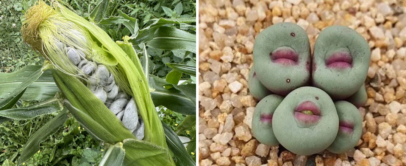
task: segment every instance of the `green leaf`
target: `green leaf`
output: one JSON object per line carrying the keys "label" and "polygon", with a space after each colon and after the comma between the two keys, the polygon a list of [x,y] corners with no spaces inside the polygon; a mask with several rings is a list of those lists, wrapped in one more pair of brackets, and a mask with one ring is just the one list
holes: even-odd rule
{"label": "green leaf", "polygon": [[104,17],[105,12],[106,14],[105,10],[106,11],[108,7],[109,0],[100,0],[98,4],[93,10],[90,14],[90,20],[96,23],[99,23]]}
{"label": "green leaf", "polygon": [[165,149],[163,148],[147,142],[134,139],[126,139],[122,142],[124,142],[124,148],[126,153],[125,156],[124,165],[127,166],[139,165],[146,166],[150,166],[148,165],[155,166],[168,166],[173,165],[168,158],[170,158],[169,152]]}
{"label": "green leaf", "polygon": [[0,111],[3,110],[11,108],[15,105],[22,96],[26,90],[25,88],[23,91],[22,91],[16,96],[11,99],[8,104],[5,105],[1,108],[0,106]]}
{"label": "green leaf", "polygon": [[174,10],[179,17],[182,13],[183,11],[183,6],[181,2],[179,3],[175,6]]}
{"label": "green leaf", "polygon": [[89,148],[88,148],[83,151],[83,155],[84,159],[88,162],[92,162],[92,163],[96,162],[96,160],[98,156],[98,152],[95,151]]}
{"label": "green leaf", "polygon": [[29,139],[25,145],[21,155],[18,160],[18,163],[22,163],[26,161],[27,160],[39,150],[39,144],[44,141],[52,134],[58,130],[65,122],[68,118],[67,112],[68,111],[64,110],[61,112],[54,118],[48,122],[32,135],[31,135]]}
{"label": "green leaf", "polygon": [[194,115],[188,115],[176,129],[175,131],[179,134],[187,130],[192,130],[190,129],[193,129],[191,128],[196,126],[196,116]]}
{"label": "green leaf", "polygon": [[144,73],[146,77],[147,79],[149,75],[149,66],[150,62],[148,52],[147,54],[147,50],[145,44],[141,44],[143,45],[143,59],[141,61],[143,68]]}
{"label": "green leaf", "polygon": [[196,104],[196,84],[189,84],[185,85],[174,85],[174,87],[182,92],[186,96],[195,104]]}
{"label": "green leaf", "polygon": [[162,123],[165,132],[166,138],[166,139],[169,149],[175,154],[174,157],[178,159],[178,164],[180,164],[182,166],[190,166],[195,165],[195,162],[191,157],[186,150],[184,146],[180,140],[178,136],[171,128],[164,123]]}
{"label": "green leaf", "polygon": [[182,72],[176,71],[177,70],[173,70],[167,74],[166,78],[166,82],[177,85],[182,76]]}
{"label": "green leaf", "polygon": [[164,12],[168,17],[172,17],[172,15],[173,11],[169,8],[164,6],[162,6],[162,8]]}
{"label": "green leaf", "polygon": [[132,36],[137,36],[138,34],[138,28],[139,30],[138,24],[138,20],[136,20],[136,19],[129,16],[120,10],[118,10],[119,15],[128,20],[128,21],[123,23],[124,26],[131,32]]}
{"label": "green leaf", "polygon": [[119,166],[123,165],[123,163],[125,155],[125,150],[123,149],[123,145],[121,142],[109,147],[108,151],[104,154],[104,156],[99,165],[100,166]]}
{"label": "green leaf", "polygon": [[160,27],[155,33],[153,38],[149,41],[147,43],[148,46],[159,49],[170,50],[184,50],[196,53],[196,35],[171,27]]}
{"label": "green leaf", "polygon": [[102,19],[99,23],[99,25],[105,25],[118,24],[122,24],[126,22],[128,22],[128,20],[123,18],[123,17],[116,16],[112,16],[106,19]]}
{"label": "green leaf", "polygon": [[[10,93],[4,94],[0,96],[0,109],[5,108],[11,108],[11,106],[15,104],[16,100],[22,95],[21,93],[30,85],[39,78],[42,74],[43,72],[41,67],[34,72],[32,72],[30,76],[25,79],[24,81],[17,85],[19,86]],[[13,79],[13,77],[19,77],[19,74],[22,72],[16,72],[16,73],[12,75],[12,74],[3,75],[2,73],[1,78],[6,80],[11,79]]]}
{"label": "green leaf", "polygon": [[165,64],[169,67],[173,69],[181,72],[192,76],[196,76],[196,67],[183,64],[178,64],[170,63]]}
{"label": "green leaf", "polygon": [[[27,101],[38,101],[47,100],[53,98],[59,90],[54,81],[51,70],[46,70],[37,80],[29,85],[20,99]],[[30,79],[36,71],[40,70],[42,66],[27,66],[17,71],[12,73],[0,73],[0,98],[2,98],[8,94],[13,92],[13,90],[18,88],[21,84],[23,82]]]}
{"label": "green leaf", "polygon": [[29,107],[23,108],[18,108],[8,109],[0,111],[0,117],[2,117],[15,120],[24,120],[33,118],[39,116],[52,113],[57,111],[61,109],[57,99],[53,99],[46,101]]}
{"label": "green leaf", "polygon": [[188,144],[186,147],[188,153],[191,154],[193,152],[195,155],[196,153],[195,154],[196,150],[196,136],[194,137],[193,138]]}
{"label": "green leaf", "polygon": [[183,23],[191,23],[196,22],[196,18],[186,18],[168,19],[161,18],[159,19],[153,19],[151,24],[148,26],[139,31],[139,34],[136,36],[132,36],[133,41],[132,39],[131,42],[135,45],[137,45],[139,43],[146,42],[150,40],[154,37],[155,31],[162,26],[167,25],[171,25]]}
{"label": "green leaf", "polygon": [[166,85],[173,85],[168,83],[164,80],[155,76],[150,75],[150,86],[155,90],[151,90],[150,94],[155,105],[155,106],[159,106],[161,105],[171,110],[182,114],[191,115],[195,115],[196,111],[195,112],[196,107],[194,103],[184,94],[180,91],[174,88],[166,89],[163,87]]}

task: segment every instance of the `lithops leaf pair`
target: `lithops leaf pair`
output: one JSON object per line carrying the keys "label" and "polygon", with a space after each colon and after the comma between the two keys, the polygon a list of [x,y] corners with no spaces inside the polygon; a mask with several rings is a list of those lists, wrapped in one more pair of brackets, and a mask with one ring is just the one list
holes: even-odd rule
{"label": "lithops leaf pair", "polygon": [[[249,74],[249,87],[251,95],[259,100],[253,116],[253,134],[260,142],[271,146],[280,144],[294,153],[305,155],[317,153],[327,149],[334,153],[342,153],[355,146],[361,136],[362,128],[362,119],[357,107],[362,106],[366,101],[366,92],[363,84],[369,64],[369,47],[365,40],[356,32],[348,27],[340,26],[329,27],[322,31],[317,39],[313,58],[310,53],[310,47],[307,35],[303,29],[295,24],[289,23],[279,23],[264,30],[257,36],[254,47],[254,64]],[[309,85],[316,87],[303,87]]]}

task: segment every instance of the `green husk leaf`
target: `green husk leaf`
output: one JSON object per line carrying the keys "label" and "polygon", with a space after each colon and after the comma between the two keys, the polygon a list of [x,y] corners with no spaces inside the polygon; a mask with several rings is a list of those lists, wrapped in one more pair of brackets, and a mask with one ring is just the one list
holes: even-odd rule
{"label": "green husk leaf", "polygon": [[54,70],[54,77],[57,84],[59,88],[71,104],[64,103],[64,104],[81,124],[89,131],[93,133],[96,137],[101,139],[109,143],[113,143],[120,142],[127,138],[135,138],[128,129],[126,129],[118,118],[105,106],[103,102],[96,97],[86,86],[75,77],[68,75],[57,70]]}
{"label": "green husk leaf", "polygon": [[[135,139],[127,139],[125,140],[124,141],[124,148],[126,151],[125,159],[124,164],[126,166],[131,166],[136,165],[147,166],[151,165],[158,166],[174,166],[174,163],[169,160],[166,158],[170,157],[167,150],[166,149],[144,141],[140,141]],[[137,155],[132,155],[132,154],[136,154]]]}
{"label": "green husk leaf", "polygon": [[104,154],[104,156],[99,165],[100,166],[119,166],[123,165],[125,154],[125,149],[123,149],[123,144],[120,142],[114,145],[109,147],[108,151]]}

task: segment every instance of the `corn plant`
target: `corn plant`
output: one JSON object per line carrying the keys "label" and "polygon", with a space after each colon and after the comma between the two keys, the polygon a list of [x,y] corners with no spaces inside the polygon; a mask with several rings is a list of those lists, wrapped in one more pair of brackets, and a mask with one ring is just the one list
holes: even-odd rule
{"label": "corn plant", "polygon": [[[110,147],[101,164],[106,165],[132,165],[136,164],[143,165],[174,165],[165,138],[164,130],[156,112],[150,93],[147,76],[143,71],[141,63],[128,38],[122,42],[114,43],[104,31],[94,24],[89,22],[58,3],[52,3],[50,7],[44,2],[40,1],[27,11],[23,25],[22,32],[24,40],[35,50],[42,54],[47,60],[42,68],[35,72],[30,79],[21,83],[20,87],[14,91],[4,100],[0,100],[0,110],[5,109],[0,116],[0,121],[15,119],[26,114],[22,110],[10,109],[13,104],[21,97],[27,87],[47,70],[51,70],[56,84],[61,92],[60,96],[50,100],[41,105],[25,109],[31,111],[33,115],[21,119],[34,117],[43,114],[54,112],[56,107],[64,109],[55,119],[50,121],[46,126],[55,129],[66,119],[68,112],[78,120],[86,130],[96,138],[103,141]],[[38,134],[28,141],[18,163],[23,162],[35,153],[40,141],[53,131],[48,129],[48,133],[42,135]],[[41,133],[45,132],[48,128],[42,128]]]}

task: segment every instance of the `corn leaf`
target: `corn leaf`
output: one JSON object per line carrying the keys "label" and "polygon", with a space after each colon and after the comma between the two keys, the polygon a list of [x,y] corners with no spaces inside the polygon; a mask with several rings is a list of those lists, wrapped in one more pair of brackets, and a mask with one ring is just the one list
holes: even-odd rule
{"label": "corn leaf", "polygon": [[[52,72],[50,70],[46,70],[39,78],[29,85],[20,99],[27,101],[41,101],[50,99],[54,97],[59,90],[55,84],[52,76]],[[4,96],[9,93],[12,93],[14,89],[16,89],[20,86],[22,82],[29,79],[37,70],[41,69],[42,66],[27,66],[17,71],[12,73],[0,73],[0,96]]]}
{"label": "corn leaf", "polygon": [[124,148],[126,152],[124,163],[125,166],[131,166],[135,165],[146,166],[171,166],[175,164],[169,160],[167,160],[168,156],[170,158],[169,154],[168,154],[166,149],[144,141],[141,141],[133,139],[128,139],[124,140]]}
{"label": "corn leaf", "polygon": [[182,122],[175,130],[177,134],[179,134],[189,129],[193,126],[196,126],[196,116],[194,115],[188,115]]}
{"label": "corn leaf", "polygon": [[192,103],[196,104],[196,84],[189,84],[185,85],[174,85],[175,88],[179,90],[189,98],[191,102],[194,102]]}
{"label": "corn leaf", "polygon": [[166,65],[171,68],[173,69],[181,72],[192,76],[196,76],[196,68],[195,66],[191,66],[183,64],[177,64],[171,63],[167,63]]}
{"label": "corn leaf", "polygon": [[39,144],[44,141],[52,134],[58,130],[65,122],[68,118],[67,112],[64,108],[63,112],[62,110],[58,115],[48,122],[32,135],[31,135],[29,139],[25,145],[21,155],[18,159],[19,163],[23,163],[36,153],[39,149]]}
{"label": "corn leaf", "polygon": [[98,23],[104,18],[104,14],[105,14],[108,7],[109,1],[110,0],[100,0],[98,4],[93,10],[90,14],[90,17],[89,15],[91,21]]}
{"label": "corn leaf", "polygon": [[29,107],[21,108],[16,108],[8,109],[0,111],[0,117],[6,118],[14,120],[24,120],[33,118],[39,116],[52,113],[57,111],[61,109],[57,99],[52,99],[47,101],[39,103]]}
{"label": "corn leaf", "polygon": [[173,70],[167,74],[166,78],[166,82],[177,85],[182,76],[182,72],[176,71],[177,70]]}
{"label": "corn leaf", "polygon": [[196,53],[196,35],[191,34],[185,31],[180,30],[172,27],[168,27],[162,26],[155,31],[154,36],[152,39],[147,42],[147,46],[148,46],[159,49],[168,50],[184,50]]}
{"label": "corn leaf", "polygon": [[154,37],[154,34],[159,27],[166,25],[177,25],[181,23],[191,23],[196,21],[196,19],[194,18],[187,18],[169,19],[162,18],[158,19],[154,19],[150,21],[153,23],[151,23],[146,27],[141,30],[138,31],[140,32],[136,35],[130,36],[134,39],[130,41],[135,45],[136,45],[139,43],[146,42],[150,40]]}
{"label": "corn leaf", "polygon": [[109,143],[113,143],[120,142],[127,138],[135,138],[128,129],[126,129],[118,118],[105,106],[103,102],[96,97],[86,86],[75,77],[68,75],[57,70],[54,70],[54,77],[56,82],[58,86],[61,91],[71,104],[64,102],[64,106],[68,108],[68,109],[75,117],[89,132],[93,133],[96,138],[100,139]]}
{"label": "corn leaf", "polygon": [[188,153],[185,148],[178,136],[171,128],[164,123],[163,122],[163,127],[165,132],[166,138],[166,140],[171,151],[176,155],[173,156],[179,160],[177,160],[178,165],[183,166],[190,166],[195,165],[195,162]]}
{"label": "corn leaf", "polygon": [[[34,72],[22,82],[19,84],[17,85],[19,86],[10,93],[2,94],[4,95],[0,96],[0,109],[11,108],[18,100],[24,92],[26,88],[30,85],[41,76],[43,72],[42,68],[38,69]],[[17,77],[22,73],[20,72],[15,72],[14,74],[10,74],[4,75],[3,79],[7,80],[14,76]]]}
{"label": "corn leaf", "polygon": [[195,115],[196,111],[195,110],[196,107],[194,103],[184,94],[180,91],[174,88],[166,89],[165,90],[164,86],[169,84],[164,80],[155,76],[150,75],[150,84],[154,90],[155,91],[151,91],[151,95],[155,105],[158,106],[162,105],[171,110],[182,114],[191,115]]}
{"label": "corn leaf", "polygon": [[99,165],[100,166],[122,166],[124,161],[125,154],[125,150],[123,149],[123,145],[120,141],[120,143],[118,143],[109,147],[108,151],[104,154],[104,156]]}

